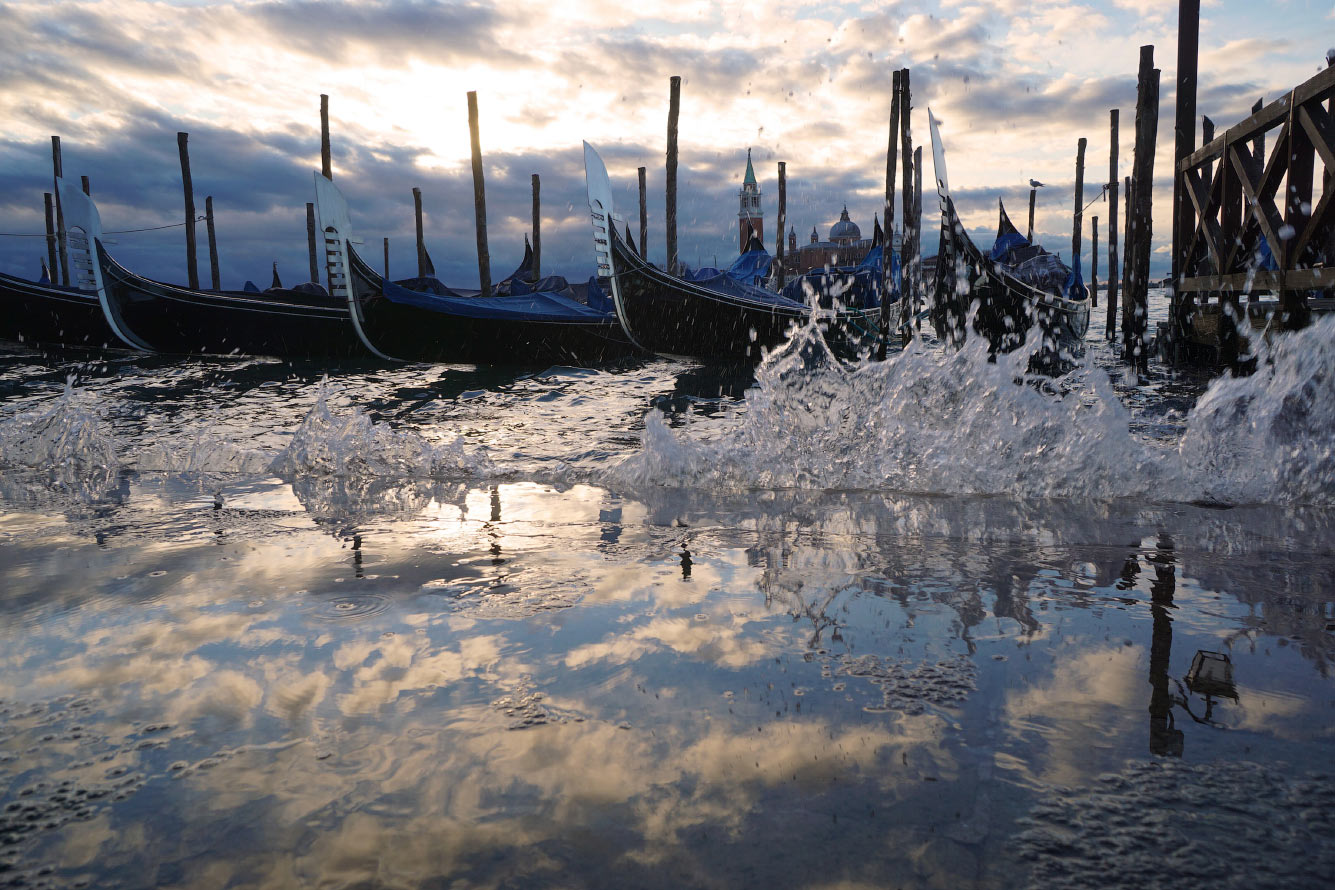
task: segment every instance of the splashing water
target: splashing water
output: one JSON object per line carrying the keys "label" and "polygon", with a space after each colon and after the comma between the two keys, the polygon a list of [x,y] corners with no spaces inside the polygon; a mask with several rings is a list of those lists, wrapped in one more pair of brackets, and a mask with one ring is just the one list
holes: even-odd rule
{"label": "splashing water", "polygon": [[288,480],[300,475],[347,477],[450,478],[485,475],[487,464],[486,457],[470,452],[462,436],[435,446],[420,434],[410,430],[397,430],[383,423],[377,423],[358,406],[345,413],[335,412],[330,405],[330,399],[338,391],[325,377],[319,384],[316,401],[287,446],[270,462],[269,471]]}
{"label": "splashing water", "polygon": [[658,411],[647,417],[642,451],[620,464],[612,475],[630,484],[681,487],[872,489],[930,493],[1109,498],[1136,497],[1182,501],[1207,499],[1239,503],[1335,504],[1335,319],[1326,319],[1264,351],[1256,376],[1215,381],[1188,417],[1187,432],[1179,446],[1146,441],[1130,432],[1131,413],[1121,404],[1105,371],[1085,365],[1054,381],[1027,374],[1026,367],[1042,337],[1028,336],[1028,346],[989,362],[984,339],[972,338],[960,351],[943,351],[915,342],[891,360],[846,367],[835,360],[812,324],[763,361],[741,418],[724,431],[697,422],[676,433]]}
{"label": "splashing water", "polygon": [[86,395],[74,387],[74,377],[68,377],[61,395],[47,405],[14,415],[0,422],[0,466],[44,470],[54,478],[63,479],[102,474],[116,469],[120,464],[114,438],[103,426],[101,418]]}

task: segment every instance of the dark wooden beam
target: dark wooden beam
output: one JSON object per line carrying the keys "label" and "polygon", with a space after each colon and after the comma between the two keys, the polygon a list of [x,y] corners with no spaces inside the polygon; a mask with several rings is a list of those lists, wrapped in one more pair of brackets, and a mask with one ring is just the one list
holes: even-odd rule
{"label": "dark wooden beam", "polygon": [[539,174],[535,173],[531,175],[532,193],[532,248],[533,252],[532,279],[536,283],[541,277],[540,271],[541,265],[541,217],[540,178]]}
{"label": "dark wooden beam", "polygon": [[1118,305],[1118,215],[1119,187],[1118,164],[1119,140],[1119,109],[1111,109],[1110,114],[1110,161],[1108,185],[1109,196],[1108,243],[1108,285],[1107,308],[1105,327],[1105,337],[1109,342],[1115,339],[1116,316]]}
{"label": "dark wooden beam", "polygon": [[[53,189],[56,214],[56,229],[59,263],[59,269],[51,269],[51,276],[53,283],[58,282],[64,286],[70,286],[70,274],[68,254],[68,242],[59,190],[58,187]],[[53,171],[55,180],[63,179],[63,165],[60,136],[51,136]]]}
{"label": "dark wooden beam", "polygon": [[422,202],[420,188],[414,187],[412,190],[414,202],[417,262],[417,277],[421,278],[426,276],[426,254],[424,242]]}
{"label": "dark wooden beam", "polygon": [[184,200],[187,263],[189,288],[199,290],[199,281],[197,264],[196,233],[195,219],[196,215],[188,151],[188,134],[180,131],[177,135],[178,148],[182,177]]}
{"label": "dark wooden beam", "polygon": [[215,291],[221,290],[219,259],[217,249],[212,196],[206,196],[205,205],[206,236],[208,244],[210,263],[211,288]]}
{"label": "dark wooden beam", "polygon": [[670,274],[676,274],[678,265],[677,214],[678,130],[678,122],[680,107],[680,93],[681,77],[673,75],[670,79],[670,100],[667,127],[666,172],[666,200],[665,219],[667,258],[667,269]]}
{"label": "dark wooden beam", "polygon": [[[902,72],[898,69],[892,73],[892,100],[886,164],[885,197],[883,217],[886,247],[892,250],[894,227],[894,209],[900,124],[901,84]],[[888,305],[894,286],[891,262],[883,262],[882,295],[882,306]],[[879,360],[886,360],[890,325],[888,313],[882,312],[880,339],[877,356]]]}
{"label": "dark wooden beam", "polygon": [[321,116],[321,169],[324,177],[332,181],[332,162],[329,117],[329,95],[321,94],[320,112]]}
{"label": "dark wooden beam", "polygon": [[491,295],[490,263],[487,237],[485,188],[480,141],[477,96],[475,91],[469,91],[467,95],[474,192],[477,251],[480,288],[480,295],[486,297]]}
{"label": "dark wooden beam", "polygon": [[44,193],[44,205],[46,229],[46,238],[48,259],[47,270],[51,283],[56,284],[59,279],[59,273],[57,243],[57,236],[55,222],[55,207],[52,193]]}
{"label": "dark wooden beam", "polygon": [[780,161],[777,164],[778,188],[778,198],[776,227],[777,231],[776,239],[777,285],[781,290],[785,282],[785,246],[787,222],[786,217],[786,162]]}
{"label": "dark wooden beam", "polygon": [[642,166],[637,169],[639,193],[639,250],[641,257],[647,259],[647,240],[648,234],[647,211],[647,174],[646,167]]}

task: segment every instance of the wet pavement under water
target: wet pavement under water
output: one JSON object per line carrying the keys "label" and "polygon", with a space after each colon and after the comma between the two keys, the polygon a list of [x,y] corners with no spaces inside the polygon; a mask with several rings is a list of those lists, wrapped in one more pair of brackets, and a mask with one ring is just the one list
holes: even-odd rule
{"label": "wet pavement under water", "polygon": [[[891,430],[832,457],[829,484],[805,461],[790,474],[813,485],[765,486],[740,456],[767,422],[792,422],[793,453],[802,452],[795,409],[747,376],[654,359],[609,369],[524,371],[441,366],[324,369],[257,360],[83,359],[0,354],[0,772],[0,887],[1327,887],[1335,869],[1334,515],[1326,482],[1271,502],[1157,497],[1136,487],[1037,497],[1034,480],[968,489],[850,485]],[[1111,383],[1133,440],[1167,453],[1192,435],[1191,407],[1205,382],[1159,369],[1142,389]],[[1210,684],[1191,672],[1198,651],[1228,655],[1232,682]],[[1094,439],[1076,443],[1028,429],[1021,441],[1059,455],[1094,450]],[[985,438],[949,459],[967,463],[995,444]],[[1095,369],[1116,364],[1096,347]]]}

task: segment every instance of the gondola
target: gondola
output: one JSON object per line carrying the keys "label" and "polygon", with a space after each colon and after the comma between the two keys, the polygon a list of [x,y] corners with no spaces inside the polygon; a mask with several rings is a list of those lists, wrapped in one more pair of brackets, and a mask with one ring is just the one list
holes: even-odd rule
{"label": "gondola", "polygon": [[1023,281],[974,245],[958,216],[949,190],[944,153],[937,123],[929,109],[929,119],[942,220],[931,319],[939,338],[958,345],[968,336],[969,330],[987,339],[991,354],[1009,352],[1024,344],[1031,328],[1036,325],[1045,340],[1030,362],[1037,367],[1045,369],[1062,366],[1083,353],[1083,339],[1089,325],[1090,304],[1088,292],[1076,281],[1066,295],[1049,292]]}
{"label": "gondola", "polygon": [[259,355],[286,358],[356,359],[369,357],[352,327],[348,306],[317,289],[272,288],[260,293],[244,291],[203,291],[156,281],[134,274],[112,258],[102,245],[100,223],[92,200],[72,201],[75,189],[61,188],[67,225],[87,233],[71,262],[98,269],[97,291],[109,323],[136,347],[156,352],[204,355]]}
{"label": "gondola", "polygon": [[595,290],[588,303],[579,302],[571,293],[551,291],[530,292],[516,276],[510,276],[510,295],[484,297],[459,293],[434,282],[429,292],[420,281],[414,289],[384,279],[359,257],[351,243],[348,206],[340,190],[318,172],[315,177],[318,219],[325,242],[332,293],[347,302],[357,335],[371,352],[390,360],[495,364],[593,364],[633,354],[637,349],[625,336],[609,304],[601,307]]}
{"label": "gondola", "polygon": [[786,341],[791,327],[808,322],[814,313],[825,330],[827,344],[839,355],[850,357],[868,349],[875,340],[880,322],[880,307],[821,309],[720,275],[704,281],[690,281],[657,268],[635,252],[617,231],[610,181],[605,166],[595,149],[585,142],[586,177],[599,275],[609,279],[615,310],[627,336],[646,351],[669,356],[715,360],[758,360],[763,351]]}

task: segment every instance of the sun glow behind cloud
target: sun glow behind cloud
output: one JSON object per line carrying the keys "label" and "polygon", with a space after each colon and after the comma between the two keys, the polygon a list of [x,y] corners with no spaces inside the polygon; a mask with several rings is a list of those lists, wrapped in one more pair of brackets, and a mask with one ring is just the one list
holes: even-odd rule
{"label": "sun glow behind cloud", "polygon": [[[242,232],[222,221],[225,278],[264,264],[274,252],[299,269],[305,245],[299,218],[318,159],[318,94],[330,94],[336,178],[351,190],[356,224],[370,237],[391,235],[398,258],[411,252],[409,188],[419,184],[427,196],[432,256],[463,284],[473,274],[466,91],[478,90],[492,235],[505,258],[527,227],[529,173],[543,174],[548,268],[576,276],[589,272],[578,145],[585,138],[602,148],[617,187],[630,197],[637,165],[650,170],[651,256],[661,252],[662,165],[668,76],[682,75],[680,216],[685,257],[735,250],[735,195],[748,145],[754,149],[773,241],[774,161],[788,162],[790,221],[803,241],[812,225],[824,233],[845,202],[864,228],[881,205],[892,70],[907,65],[913,72],[915,142],[925,142],[928,105],[941,117],[960,207],[970,226],[991,227],[998,195],[1020,206],[1031,175],[1053,186],[1041,199],[1037,229],[1054,248],[1069,236],[1075,140],[1090,138],[1086,194],[1106,169],[1108,108],[1122,108],[1122,169],[1130,167],[1137,47],[1154,42],[1163,76],[1156,215],[1166,221],[1176,16],[1167,3],[983,0],[835,5],[796,2],[557,2],[501,5],[403,0],[371,2],[61,2],[14,2],[0,10],[0,97],[4,231],[40,231],[40,191],[49,189],[49,134],[62,134],[70,173],[89,173],[110,228],[175,215],[172,132],[191,131],[197,189],[208,189],[232,215],[270,214],[271,225]],[[1256,97],[1271,98],[1314,73],[1326,48],[1309,24],[1325,20],[1326,6],[1294,2],[1262,14],[1206,5],[1202,24],[1201,109],[1223,126],[1243,117]],[[141,245],[143,271],[175,278],[178,247]],[[0,238],[0,267],[31,272],[31,246]]]}

